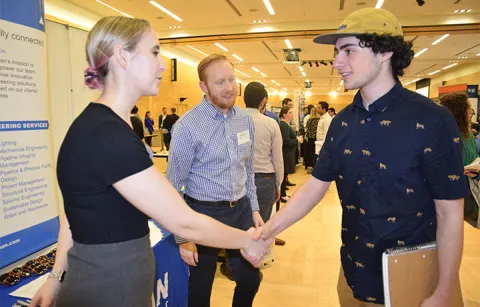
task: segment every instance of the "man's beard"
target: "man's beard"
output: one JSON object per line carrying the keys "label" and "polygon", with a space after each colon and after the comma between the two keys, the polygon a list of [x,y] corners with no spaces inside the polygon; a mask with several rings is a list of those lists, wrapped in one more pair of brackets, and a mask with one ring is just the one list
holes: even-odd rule
{"label": "man's beard", "polygon": [[[217,96],[215,95],[211,95],[210,97],[214,105],[221,108],[231,108],[234,106],[236,97],[233,92],[232,94],[232,98],[228,100],[221,95]],[[228,95],[230,93],[224,93]]]}

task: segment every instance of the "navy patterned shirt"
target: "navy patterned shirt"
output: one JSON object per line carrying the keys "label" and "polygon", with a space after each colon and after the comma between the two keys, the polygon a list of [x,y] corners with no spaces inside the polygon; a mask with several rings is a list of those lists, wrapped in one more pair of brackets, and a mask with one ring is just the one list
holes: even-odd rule
{"label": "navy patterned shirt", "polygon": [[418,94],[403,88],[398,82],[389,92],[365,109],[360,92],[355,96],[354,101],[334,118],[328,132],[326,140],[312,174],[317,179],[328,182],[335,180],[343,210],[341,260],[347,281],[357,299],[384,305],[382,274],[382,253],[388,248],[421,244],[436,240],[436,215],[434,199],[450,200],[463,198],[469,193],[463,173],[462,146],[457,125],[449,110]]}

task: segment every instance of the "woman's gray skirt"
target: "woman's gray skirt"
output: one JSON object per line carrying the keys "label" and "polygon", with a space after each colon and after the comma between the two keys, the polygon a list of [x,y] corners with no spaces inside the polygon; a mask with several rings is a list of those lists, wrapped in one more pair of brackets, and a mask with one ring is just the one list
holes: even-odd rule
{"label": "woman's gray skirt", "polygon": [[82,244],[74,242],[73,246],[68,253],[68,270],[60,289],[56,303],[56,307],[151,307],[155,275],[155,260],[148,235],[142,238],[118,243],[92,245]]}

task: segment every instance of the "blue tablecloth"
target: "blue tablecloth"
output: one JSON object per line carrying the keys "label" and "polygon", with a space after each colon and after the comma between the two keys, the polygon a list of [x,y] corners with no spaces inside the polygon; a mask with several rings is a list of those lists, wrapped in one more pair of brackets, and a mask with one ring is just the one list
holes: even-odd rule
{"label": "blue tablecloth", "polygon": [[[181,258],[178,247],[175,242],[173,235],[163,229],[164,234],[164,238],[153,247],[156,260],[156,278],[154,287],[155,305],[158,307],[186,307],[188,295],[188,267]],[[0,284],[0,307],[11,307],[18,299],[25,300],[20,298],[16,298],[8,295],[8,294],[35,279],[32,277],[27,279],[23,278],[20,283],[12,287],[6,287]]]}

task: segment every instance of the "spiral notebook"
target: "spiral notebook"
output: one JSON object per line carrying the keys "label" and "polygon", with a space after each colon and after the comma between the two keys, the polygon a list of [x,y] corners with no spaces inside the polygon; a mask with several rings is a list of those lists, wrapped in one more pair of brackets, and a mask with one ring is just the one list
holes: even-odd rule
{"label": "spiral notebook", "polygon": [[[383,254],[383,277],[385,304],[386,307],[419,307],[422,301],[433,293],[436,287],[438,279],[438,265],[437,248],[435,242],[409,247],[404,247],[389,249]],[[464,307],[462,294],[459,279],[455,286],[454,296],[451,302],[451,307]]]}

